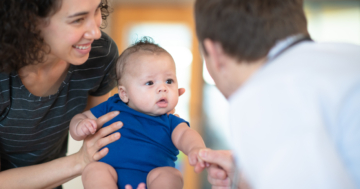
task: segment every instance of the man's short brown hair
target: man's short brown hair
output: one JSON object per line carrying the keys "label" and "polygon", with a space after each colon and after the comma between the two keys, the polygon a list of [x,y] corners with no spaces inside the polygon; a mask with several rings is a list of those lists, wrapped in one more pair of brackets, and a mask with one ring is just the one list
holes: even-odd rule
{"label": "man's short brown hair", "polygon": [[229,55],[236,58],[240,61],[254,61],[266,56],[275,43],[280,40],[292,35],[299,34],[309,35],[307,29],[307,23],[303,9],[303,4],[302,0],[196,0],[195,7],[196,30],[199,41],[202,45],[203,41],[207,38],[220,43],[225,52]]}

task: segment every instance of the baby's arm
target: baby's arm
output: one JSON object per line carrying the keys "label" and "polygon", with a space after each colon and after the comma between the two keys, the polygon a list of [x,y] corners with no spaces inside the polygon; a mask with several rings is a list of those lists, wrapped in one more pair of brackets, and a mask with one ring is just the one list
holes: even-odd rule
{"label": "baby's arm", "polygon": [[90,110],[89,110],[82,113],[75,115],[72,119],[70,123],[70,134],[74,140],[81,140],[85,139],[87,135],[93,134],[96,132],[97,128],[96,120],[97,118],[92,114]]}
{"label": "baby's arm", "polygon": [[204,162],[201,161],[198,156],[198,153],[200,149],[205,149],[206,147],[204,142],[202,138],[199,133],[192,129],[185,123],[183,122],[178,125],[174,130],[172,134],[172,140],[175,146],[184,153],[188,156],[190,165],[195,166],[195,170],[197,166],[205,167]]}

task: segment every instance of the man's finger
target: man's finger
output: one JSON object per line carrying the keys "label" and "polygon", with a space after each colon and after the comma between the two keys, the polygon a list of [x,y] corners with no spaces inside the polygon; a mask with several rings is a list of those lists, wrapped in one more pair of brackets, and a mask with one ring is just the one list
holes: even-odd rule
{"label": "man's finger", "polygon": [[219,179],[223,180],[227,178],[228,176],[224,169],[221,168],[216,165],[212,164],[211,163],[210,167],[207,168],[208,175],[215,179]]}
{"label": "man's finger", "polygon": [[112,119],[117,116],[120,112],[118,111],[112,111],[114,112],[110,112],[100,117],[96,120],[97,128],[97,130],[101,128],[104,124]]}
{"label": "man's finger", "polygon": [[216,164],[221,167],[227,172],[230,172],[234,167],[234,163],[231,151],[225,150],[217,150],[205,149],[201,149],[199,153],[200,158],[209,163]]}
{"label": "man's finger", "polygon": [[210,189],[231,189],[230,185],[229,187],[217,186],[212,186],[212,188]]}
{"label": "man's finger", "polygon": [[231,180],[229,178],[223,179],[215,179],[212,177],[208,175],[208,179],[209,183],[213,186],[224,187],[230,187],[231,185]]}
{"label": "man's finger", "polygon": [[198,173],[202,172],[205,168],[206,167],[202,167],[199,163],[194,166],[194,170],[197,174]]}

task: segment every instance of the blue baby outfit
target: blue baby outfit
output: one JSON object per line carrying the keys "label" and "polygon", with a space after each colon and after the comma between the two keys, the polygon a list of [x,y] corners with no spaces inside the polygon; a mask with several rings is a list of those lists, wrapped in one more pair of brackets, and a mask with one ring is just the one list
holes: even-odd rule
{"label": "blue baby outfit", "polygon": [[135,189],[140,182],[146,183],[147,174],[154,168],[167,166],[174,167],[179,151],[172,142],[171,137],[172,133],[176,126],[183,122],[189,124],[188,122],[171,114],[169,115],[151,116],[134,110],[129,107],[120,99],[117,93],[106,101],[91,109],[91,111],[95,117],[99,117],[111,111],[120,111],[120,114],[110,121],[105,124],[104,127],[118,121],[122,121],[124,125],[119,131],[122,134],[120,139],[106,146],[109,148],[109,153],[99,161],[109,164],[116,169],[118,176],[118,188],[123,189],[127,183],[131,185]]}

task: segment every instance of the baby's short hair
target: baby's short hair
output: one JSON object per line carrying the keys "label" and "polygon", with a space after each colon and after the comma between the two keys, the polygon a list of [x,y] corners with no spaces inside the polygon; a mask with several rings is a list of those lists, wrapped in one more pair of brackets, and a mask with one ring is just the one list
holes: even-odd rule
{"label": "baby's short hair", "polygon": [[126,64],[127,64],[127,60],[130,55],[140,51],[140,50],[144,51],[148,51],[153,53],[164,52],[169,54],[168,52],[157,44],[155,44],[153,39],[150,37],[145,37],[147,36],[143,37],[132,45],[122,52],[120,56],[117,58],[116,63],[115,69],[116,73],[116,80],[119,86]]}

